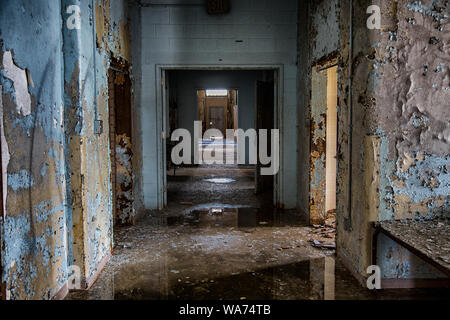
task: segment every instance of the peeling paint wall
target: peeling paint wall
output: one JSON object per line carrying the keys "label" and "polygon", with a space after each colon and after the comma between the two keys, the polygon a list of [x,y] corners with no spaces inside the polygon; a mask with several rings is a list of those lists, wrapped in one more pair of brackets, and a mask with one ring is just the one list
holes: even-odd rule
{"label": "peeling paint wall", "polygon": [[[122,225],[133,224],[137,217],[134,202],[133,177],[134,179],[133,164],[132,125],[132,111],[131,80],[128,72],[129,66],[116,60],[114,60],[109,71],[109,121],[110,137],[111,145],[112,169],[113,197],[114,221],[116,225]],[[122,70],[120,72],[115,70]]]}
{"label": "peeling paint wall", "polygon": [[[298,165],[299,169],[297,207],[303,213],[314,223],[320,223],[325,213],[325,160],[326,108],[327,104],[326,95],[327,82],[326,75],[312,70],[314,66],[322,66],[335,58],[339,43],[339,0],[331,1],[299,1],[299,20],[298,35],[299,39],[298,56],[298,78],[299,124],[298,129],[299,150]],[[317,90],[313,90],[313,84]],[[318,201],[314,199],[322,199]]]}
{"label": "peeling paint wall", "polygon": [[[339,144],[340,142],[338,192],[338,252],[350,261],[357,272],[364,276],[367,266],[372,264],[370,250],[372,246],[370,225],[373,221],[412,218],[430,218],[449,212],[449,143],[448,139],[449,123],[449,71],[448,64],[449,48],[448,17],[449,1],[380,1],[359,3],[354,7],[353,20],[350,19],[348,1],[341,1],[341,61]],[[381,30],[368,30],[366,26],[367,15],[365,11],[370,4],[379,5],[382,11]],[[351,92],[353,108],[353,132],[349,132],[349,74],[351,70]],[[419,277],[427,267],[424,263],[414,260],[417,266],[404,277]],[[349,172],[348,142],[352,135],[351,197],[350,203],[348,186]],[[353,21],[353,60],[349,61],[349,21]],[[411,264],[410,254],[401,254],[398,264]],[[387,248],[382,240],[377,247],[380,252],[389,252],[393,247]],[[383,267],[383,277],[401,277]],[[380,254],[378,263],[383,266],[389,263],[386,255]],[[365,190],[365,196],[361,197],[360,190]]]}
{"label": "peeling paint wall", "polygon": [[313,224],[323,224],[325,220],[326,178],[326,124],[327,102],[327,77],[326,72],[320,72],[317,67],[314,67],[311,76],[312,76],[311,113],[311,130],[310,134],[311,138],[310,163],[310,202],[309,221]]}
{"label": "peeling paint wall", "polygon": [[[379,191],[380,208],[378,220],[407,219],[429,219],[441,215],[449,215],[450,203],[450,107],[450,70],[449,66],[450,48],[450,1],[431,0],[429,1],[385,1],[386,12],[382,17],[382,30],[378,35],[373,73],[373,81],[370,77],[377,105],[377,111],[374,115],[377,132],[383,136],[384,145],[380,157],[381,176]],[[428,265],[416,263],[417,267],[405,275],[393,275],[383,270],[383,277],[424,277],[423,272],[428,278],[439,277],[438,273],[426,272]],[[416,261],[406,254],[397,259],[405,265],[411,265]],[[378,248],[382,252],[393,249],[393,244],[379,244]],[[389,264],[389,258],[379,260],[381,264]]]}
{"label": "peeling paint wall", "polygon": [[[96,25],[94,29],[91,1],[67,0],[38,2],[2,1],[0,16],[0,58],[2,178],[3,182],[4,216],[1,221],[2,263],[3,268],[2,281],[7,299],[52,299],[67,283],[68,267],[75,264],[81,268],[84,283],[88,284],[112,250],[112,225],[108,122],[107,70],[111,55],[130,60],[127,1],[94,1]],[[81,30],[69,30],[66,25],[68,5],[80,5]],[[96,132],[96,120],[103,120],[103,132]]]}
{"label": "peeling paint wall", "polygon": [[161,5],[152,6],[149,2],[141,1],[140,16],[135,23],[141,22],[140,38],[134,40],[133,49],[139,57],[142,66],[137,72],[141,73],[137,84],[136,105],[140,130],[135,136],[143,139],[134,145],[141,146],[138,153],[142,153],[142,163],[136,168],[141,174],[140,179],[145,209],[161,208],[164,204],[163,189],[163,174],[159,172],[160,164],[162,123],[157,117],[158,95],[156,70],[158,65],[238,66],[253,65],[282,65],[283,69],[281,82],[284,92],[280,98],[282,114],[280,129],[283,153],[280,160],[281,190],[280,204],[287,208],[295,208],[297,192],[297,150],[290,147],[297,144],[297,101],[296,97],[297,75],[296,57],[297,37],[297,0],[272,1],[231,0],[230,5],[231,9],[229,13],[224,15],[208,15],[205,6],[201,3],[195,6]]}
{"label": "peeling paint wall", "polygon": [[[449,1],[440,0],[418,1],[354,1],[352,15],[350,9],[350,1],[340,0],[336,3],[324,1],[299,1],[301,20],[309,22],[299,26],[299,44],[309,39],[309,47],[299,46],[299,135],[300,147],[304,150],[314,149],[308,141],[313,131],[309,101],[311,97],[311,66],[334,51],[339,49],[338,128],[337,235],[337,251],[361,276],[366,276],[365,270],[371,263],[371,225],[373,221],[413,218],[428,219],[449,213],[449,150],[449,74]],[[308,214],[307,201],[311,190],[307,190],[304,183],[309,177],[311,164],[304,151],[299,153],[299,186],[298,207]],[[382,9],[381,30],[368,30],[367,25],[368,15],[365,10],[371,5],[378,5]],[[414,268],[407,276],[413,277],[424,273],[427,267],[422,263]],[[381,241],[379,250],[385,253],[389,251],[386,241]],[[410,254],[400,254],[405,260],[398,263],[409,263]],[[385,277],[395,276],[390,270],[383,273]],[[383,259],[379,264],[388,265],[388,259]],[[339,8],[335,16],[334,9]],[[334,23],[336,17],[338,28]],[[351,27],[353,34],[350,38]],[[349,151],[351,141],[351,155]]]}
{"label": "peeling paint wall", "polygon": [[[373,72],[374,53],[375,49],[372,45],[375,41],[377,31],[367,29],[367,18],[366,9],[373,3],[369,1],[354,2],[353,10],[351,10],[349,1],[342,0],[340,4],[340,67],[338,106],[338,168],[337,191],[337,251],[339,256],[347,260],[352,265],[354,270],[364,276],[367,266],[371,264],[371,216],[376,221],[378,206],[372,202],[377,196],[380,186],[372,184],[378,182],[377,176],[367,170],[377,170],[379,163],[379,148],[382,138],[368,128],[374,123],[373,115],[377,103],[371,89],[371,76]],[[370,214],[370,210],[375,210],[375,214]],[[353,35],[349,37],[351,28]]]}
{"label": "peeling paint wall", "polygon": [[116,171],[117,179],[116,192],[117,200],[117,217],[121,224],[132,224],[135,216],[135,213],[133,209],[133,194],[132,186],[133,182],[132,157],[132,149],[131,138],[125,134],[116,136],[116,161],[117,167]]}
{"label": "peeling paint wall", "polygon": [[[99,268],[110,255],[112,248],[112,232],[113,222],[110,174],[111,168],[109,149],[109,142],[108,70],[111,57],[128,60],[130,55],[127,10],[127,1],[95,0],[93,8],[90,1],[78,1],[65,0],[65,6],[76,3],[80,4],[82,21],[80,30],[63,29],[64,40],[66,109],[68,114],[66,131],[67,145],[67,166],[69,170],[67,178],[70,183],[70,193],[72,204],[73,236],[73,264],[80,267],[85,286],[89,285]],[[97,121],[103,121],[102,132],[97,132]]]}

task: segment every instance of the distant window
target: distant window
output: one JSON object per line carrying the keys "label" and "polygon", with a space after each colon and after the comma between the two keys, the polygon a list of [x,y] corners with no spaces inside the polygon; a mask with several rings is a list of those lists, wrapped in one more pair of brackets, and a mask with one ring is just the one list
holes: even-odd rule
{"label": "distant window", "polygon": [[218,89],[220,90],[215,89],[217,90],[206,90],[206,95],[209,96],[227,96],[228,94],[228,90]]}

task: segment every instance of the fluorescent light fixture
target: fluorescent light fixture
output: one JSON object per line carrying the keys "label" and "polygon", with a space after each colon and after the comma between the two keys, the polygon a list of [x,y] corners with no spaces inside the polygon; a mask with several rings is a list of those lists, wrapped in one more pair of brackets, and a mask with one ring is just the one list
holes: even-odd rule
{"label": "fluorescent light fixture", "polygon": [[212,90],[206,90],[206,95],[209,96],[227,96],[228,94],[228,90],[224,89],[216,89]]}

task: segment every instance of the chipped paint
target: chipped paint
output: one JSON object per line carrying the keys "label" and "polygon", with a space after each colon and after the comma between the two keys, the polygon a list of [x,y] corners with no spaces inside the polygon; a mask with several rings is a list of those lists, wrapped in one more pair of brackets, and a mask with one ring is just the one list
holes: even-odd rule
{"label": "chipped paint", "polygon": [[21,189],[28,189],[32,187],[35,183],[31,174],[25,170],[22,170],[18,173],[12,173],[8,174],[8,186],[14,190],[15,191],[17,191]]}
{"label": "chipped paint", "polygon": [[326,183],[326,126],[327,92],[327,77],[325,72],[318,72],[315,66],[312,72],[312,86],[311,109],[311,154],[310,196],[310,223],[315,224],[324,224],[326,217],[325,207]]}
{"label": "chipped paint", "polygon": [[21,113],[22,115],[27,116],[31,113],[31,99],[30,95],[28,91],[28,78],[25,70],[21,69],[14,63],[11,51],[6,51],[3,55],[3,67],[6,77],[10,79],[13,83],[16,103],[17,105],[17,112]]}
{"label": "chipped paint", "polygon": [[120,224],[128,224],[132,223],[135,215],[133,207],[132,176],[133,178],[132,165],[132,158],[131,139],[124,134],[116,136],[116,199],[117,217],[119,220]]}

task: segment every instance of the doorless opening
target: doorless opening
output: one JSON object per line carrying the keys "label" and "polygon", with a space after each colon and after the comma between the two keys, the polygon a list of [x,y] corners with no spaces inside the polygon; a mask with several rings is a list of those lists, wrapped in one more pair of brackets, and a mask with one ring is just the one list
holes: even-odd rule
{"label": "doorless opening", "polygon": [[[266,176],[257,180],[262,166],[258,162],[252,165],[249,155],[252,140],[247,135],[241,147],[245,146],[245,162],[240,162],[237,157],[238,143],[237,135],[227,136],[227,130],[235,133],[240,128],[245,134],[252,130],[257,134],[259,129],[275,129],[278,125],[275,109],[278,105],[275,80],[275,70],[246,70],[220,69],[216,70],[190,69],[171,69],[162,71],[162,90],[160,98],[163,114],[161,118],[164,128],[162,136],[165,173],[163,181],[167,199],[165,203],[194,204],[199,201],[239,203],[240,199],[244,202],[250,202],[251,198],[255,198],[256,191],[267,193],[265,200],[269,199],[269,207],[276,203],[273,196],[278,175]],[[176,147],[177,154],[184,158],[184,152],[179,152],[179,146],[184,141],[184,137],[171,141],[174,133],[178,134],[180,129],[186,129],[192,142],[191,163],[175,164],[172,160],[173,151]],[[208,189],[202,200],[186,195],[193,190]],[[196,130],[194,123],[201,127],[199,146],[194,141]],[[197,164],[194,154],[198,149],[201,153],[202,164]],[[231,190],[228,196],[220,193],[226,189]],[[202,183],[211,183],[204,185],[195,185],[200,179]],[[251,191],[249,196],[241,197],[247,191]],[[269,135],[268,157],[270,153],[270,132]],[[212,162],[220,158],[222,163]],[[243,190],[240,196],[238,190]],[[257,148],[255,154],[259,155]]]}

